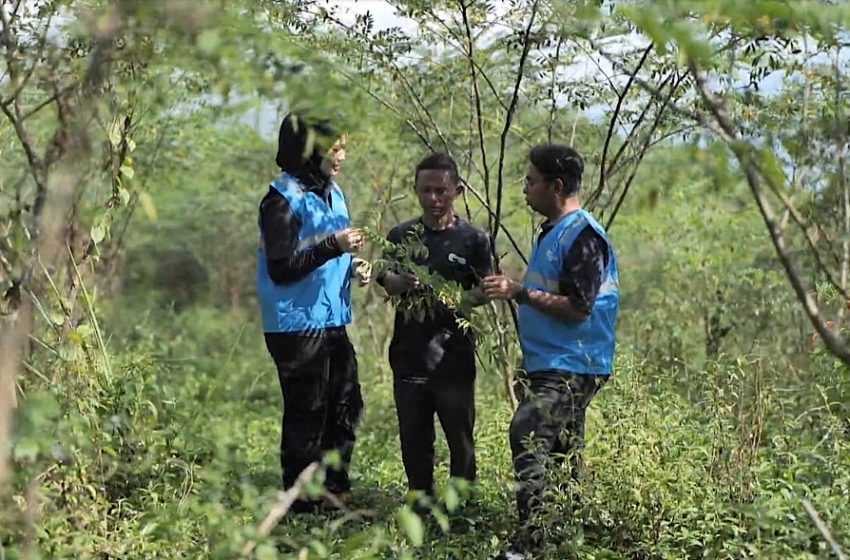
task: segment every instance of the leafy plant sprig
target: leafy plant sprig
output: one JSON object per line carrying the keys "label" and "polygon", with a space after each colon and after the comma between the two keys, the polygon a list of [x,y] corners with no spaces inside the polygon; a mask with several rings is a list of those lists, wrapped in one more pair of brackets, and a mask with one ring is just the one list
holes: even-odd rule
{"label": "leafy plant sprig", "polygon": [[407,272],[416,276],[424,288],[401,295],[387,296],[387,300],[399,309],[407,320],[413,319],[420,322],[428,318],[433,319],[438,309],[444,307],[454,314],[459,327],[465,331],[472,327],[470,320],[472,307],[464,296],[464,289],[459,283],[447,279],[438,273],[430,271],[427,266],[419,264],[428,254],[428,249],[422,241],[423,226],[419,223],[413,227],[412,234],[408,236],[399,244],[392,243],[373,229],[366,227],[362,229],[367,240],[382,248],[382,256],[372,262],[374,276],[378,276],[391,272]]}

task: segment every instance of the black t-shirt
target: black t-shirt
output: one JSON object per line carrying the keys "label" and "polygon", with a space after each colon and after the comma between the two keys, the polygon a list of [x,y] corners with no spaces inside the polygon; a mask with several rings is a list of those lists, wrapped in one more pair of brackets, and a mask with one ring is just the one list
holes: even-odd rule
{"label": "black t-shirt", "polygon": [[[399,309],[396,313],[393,337],[390,348],[390,363],[397,377],[428,378],[439,370],[441,374],[456,377],[474,376],[474,339],[469,331],[465,332],[458,326],[455,314],[444,306],[438,306],[433,317],[427,317],[421,322],[411,318],[407,320]],[[419,218],[398,225],[389,232],[387,238],[391,243],[399,244],[415,235],[415,227],[421,229],[421,241],[428,249],[427,258],[415,260],[416,264],[428,267],[429,271],[438,274],[447,280],[457,282],[466,290],[476,287],[484,277],[492,274],[493,268],[489,239],[486,233],[458,217],[451,226],[443,230],[431,230]],[[383,279],[379,277],[378,282],[383,284]]]}
{"label": "black t-shirt", "polygon": [[[568,297],[573,306],[578,310],[585,313],[591,312],[603,280],[604,272],[608,264],[609,258],[608,244],[589,224],[582,231],[575,240],[563,262],[559,277],[559,294]],[[551,230],[553,226],[543,226],[538,239],[538,244]]]}

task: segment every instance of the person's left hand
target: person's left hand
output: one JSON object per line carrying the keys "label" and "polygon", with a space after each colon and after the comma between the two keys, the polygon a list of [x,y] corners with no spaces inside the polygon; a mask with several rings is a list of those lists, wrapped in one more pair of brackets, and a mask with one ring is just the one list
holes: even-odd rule
{"label": "person's left hand", "polygon": [[353,259],[352,266],[353,276],[357,278],[360,286],[364,286],[370,282],[372,275],[372,265],[368,260],[356,257]]}
{"label": "person's left hand", "polygon": [[522,289],[522,285],[509,277],[501,275],[494,275],[483,278],[482,287],[486,296],[491,299],[496,299],[509,300],[515,297]]}

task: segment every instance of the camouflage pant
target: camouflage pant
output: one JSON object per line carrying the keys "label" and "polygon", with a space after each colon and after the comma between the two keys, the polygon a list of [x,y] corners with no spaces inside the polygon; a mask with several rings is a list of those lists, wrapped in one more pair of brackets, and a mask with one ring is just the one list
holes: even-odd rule
{"label": "camouflage pant", "polygon": [[301,471],[312,462],[321,460],[323,452],[336,449],[342,457],[342,469],[328,472],[326,483],[329,490],[334,493],[345,492],[350,489],[348,469],[355,443],[355,432],[361,417],[363,405],[358,377],[356,355],[345,330],[341,327],[306,334],[284,333],[266,333],[266,345],[277,366],[284,404],[280,455],[284,487],[292,486]]}
{"label": "camouflage pant", "polygon": [[582,375],[559,372],[533,372],[522,380],[522,400],[510,424],[510,440],[517,487],[517,505],[521,525],[525,525],[534,509],[539,505],[545,487],[546,471],[549,466],[562,463],[565,458],[569,459],[573,477],[577,473],[579,465],[578,453],[584,442],[585,411],[594,395],[607,380],[607,376]]}

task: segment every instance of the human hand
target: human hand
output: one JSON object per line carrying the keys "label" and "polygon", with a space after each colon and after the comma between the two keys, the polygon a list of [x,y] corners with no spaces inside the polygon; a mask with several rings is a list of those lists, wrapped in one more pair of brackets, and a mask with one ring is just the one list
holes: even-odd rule
{"label": "human hand", "polygon": [[353,276],[356,277],[360,285],[364,286],[370,282],[372,275],[372,264],[367,260],[355,257],[353,260],[352,267]]}
{"label": "human hand", "polygon": [[400,273],[388,273],[384,280],[384,286],[388,294],[393,295],[401,294],[413,290],[419,289],[423,286],[417,276],[407,272]]}
{"label": "human hand", "polygon": [[345,253],[352,253],[357,251],[363,246],[364,236],[362,230],[355,228],[348,228],[337,232],[334,235],[335,240],[340,250]]}
{"label": "human hand", "polygon": [[493,275],[484,278],[482,282],[482,287],[486,296],[491,299],[496,299],[509,300],[514,298],[522,289],[522,285],[518,282],[506,276],[500,275]]}

